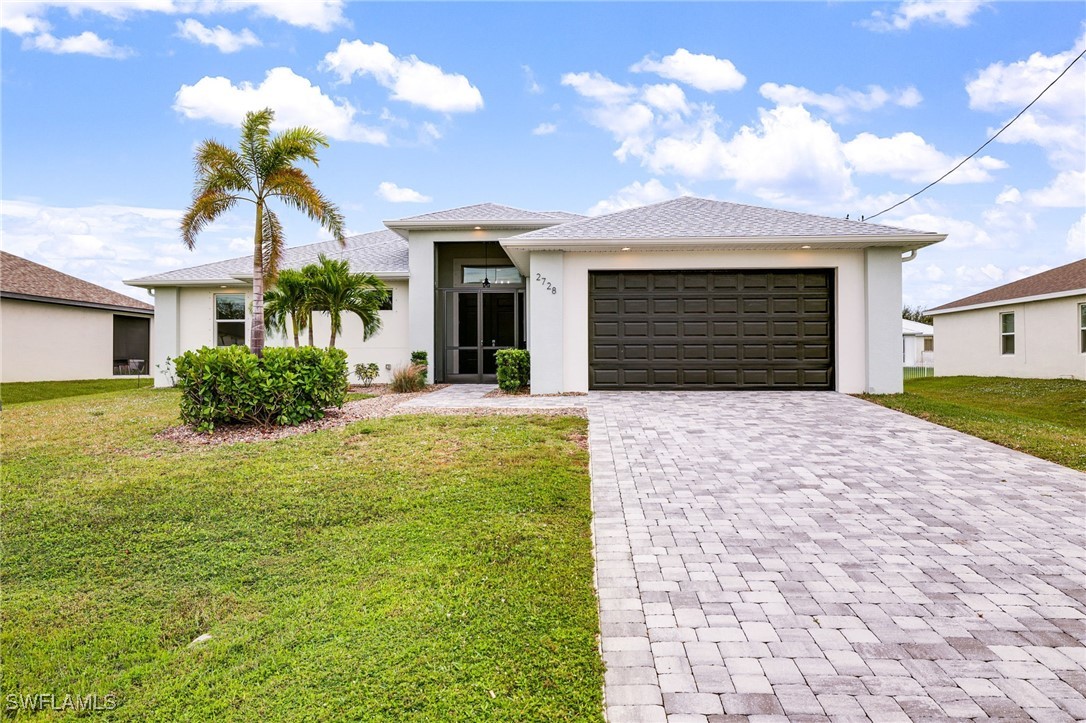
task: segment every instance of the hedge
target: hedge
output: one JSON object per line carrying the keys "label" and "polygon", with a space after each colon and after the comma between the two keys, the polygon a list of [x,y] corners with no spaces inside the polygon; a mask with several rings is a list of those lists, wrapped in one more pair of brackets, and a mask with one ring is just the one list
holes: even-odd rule
{"label": "hedge", "polygon": [[201,431],[212,431],[216,424],[246,422],[264,425],[296,425],[305,421],[323,418],[325,408],[343,406],[348,386],[346,352],[340,349],[298,348],[265,348],[263,357],[258,357],[242,345],[218,348],[206,347],[181,354],[173,361],[177,382],[182,392],[180,407],[182,420]]}
{"label": "hedge", "polygon": [[529,386],[530,380],[530,358],[528,350],[518,349],[501,349],[496,352],[497,377],[498,385],[501,390],[507,392],[516,392]]}

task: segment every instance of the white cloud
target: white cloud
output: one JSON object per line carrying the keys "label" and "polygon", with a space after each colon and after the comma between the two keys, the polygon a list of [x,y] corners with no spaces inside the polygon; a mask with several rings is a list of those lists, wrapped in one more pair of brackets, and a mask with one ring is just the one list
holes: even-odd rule
{"label": "white cloud", "polygon": [[213,28],[209,28],[193,18],[189,18],[177,23],[179,37],[204,45],[212,45],[220,51],[227,54],[237,52],[246,47],[260,46],[261,42],[250,29],[245,28],[236,33],[220,25]]}
{"label": "white cloud", "polygon": [[1070,227],[1067,233],[1066,240],[1066,252],[1077,258],[1081,258],[1086,257],[1086,213]]}
{"label": "white cloud", "polygon": [[[842,150],[855,170],[862,174],[880,174],[916,183],[924,183],[933,181],[954,166],[961,159],[951,157],[939,151],[920,136],[911,132],[899,133],[891,137],[880,137],[864,132],[844,145]],[[944,180],[946,184],[978,183],[993,180],[990,171],[1006,168],[1006,163],[990,156],[982,156],[972,159]]]}
{"label": "white cloud", "polygon": [[742,126],[730,139],[719,136],[716,116],[705,115],[696,124],[657,140],[646,158],[647,165],[658,173],[668,172],[692,179],[723,179],[733,181],[738,189],[772,201],[810,204],[829,199],[840,200],[853,197],[855,193],[847,160],[841,151],[841,139],[826,121],[814,118],[801,106],[760,109],[758,123]]}
{"label": "white cloud", "polygon": [[996,203],[1001,205],[1004,204],[1014,204],[1019,203],[1022,199],[1022,194],[1016,187],[1006,187],[996,198]]}
{"label": "white cloud", "polygon": [[938,232],[947,234],[947,239],[937,247],[942,250],[956,248],[991,247],[995,244],[988,231],[969,221],[930,213],[919,213],[892,219],[880,218],[879,222],[903,228]]}
{"label": "white cloud", "polygon": [[685,115],[690,110],[684,93],[680,87],[674,84],[658,84],[646,86],[641,93],[644,101],[653,107],[665,113],[677,113]]}
{"label": "white cloud", "polygon": [[707,92],[734,91],[741,89],[746,81],[746,77],[738,71],[732,61],[705,54],[694,54],[683,48],[679,48],[672,54],[656,60],[648,56],[630,67],[631,72],[651,72],[668,79],[678,81]]}
{"label": "white cloud", "polygon": [[532,135],[540,136],[554,134],[557,130],[557,124],[546,122],[542,122],[531,131]]}
{"label": "white cloud", "polygon": [[297,75],[288,67],[280,67],[269,70],[263,82],[255,86],[247,81],[234,85],[228,78],[206,76],[192,85],[182,85],[175,97],[174,109],[189,119],[206,119],[222,124],[239,126],[247,112],[270,106],[276,113],[274,128],[279,129],[301,125],[315,127],[334,139],[384,145],[388,138],[383,130],[365,126],[355,122],[356,109],[346,100],[336,100],[326,95],[307,79]]}
{"label": "white cloud", "polygon": [[[1009,127],[998,139],[1001,143],[1029,143],[1038,145],[1047,151],[1051,162],[1058,168],[1082,168],[1086,163],[1086,135],[1082,132],[1086,123],[1086,63],[1078,62],[1040,98],[1036,104]],[[996,62],[981,70],[966,86],[970,108],[981,111],[1014,114],[1030,102],[1070,64],[1086,41],[1086,34],[1082,34],[1069,50],[1049,56],[1036,52],[1024,60],[1008,63]]]}
{"label": "white cloud", "polygon": [[801,105],[820,108],[837,120],[846,120],[856,111],[872,111],[889,104],[910,108],[917,106],[922,100],[922,96],[914,86],[888,91],[877,85],[868,86],[866,92],[840,87],[833,93],[817,93],[806,88],[789,85],[779,85],[775,83],[765,83],[759,89],[759,93],[767,99],[779,105]]}
{"label": "white cloud", "polygon": [[413,189],[399,186],[392,182],[385,181],[380,183],[375,194],[384,200],[395,203],[427,203],[433,200],[430,196],[426,196]]}
{"label": "white cloud", "polygon": [[932,281],[939,281],[943,279],[945,275],[944,270],[940,267],[930,263],[928,266],[924,268],[924,275],[927,280]]}
{"label": "white cloud", "polygon": [[523,73],[524,71],[527,92],[531,94],[539,94],[543,93],[544,89],[536,80],[533,69],[527,65],[521,65]]}
{"label": "white cloud", "polygon": [[623,103],[635,95],[637,91],[633,86],[619,84],[597,72],[581,72],[579,73],[566,73],[561,78],[561,84],[573,88],[580,96],[608,105]]}
{"label": "white cloud", "polygon": [[[4,231],[4,250],[150,303],[151,299],[142,290],[123,285],[122,280],[151,274],[169,267],[196,265],[239,255],[251,250],[252,221],[230,213],[203,232],[194,251],[186,250],[178,231],[182,210],[101,204],[79,207],[50,206],[26,201],[4,200],[0,205],[0,218]],[[241,238],[247,235],[249,239],[238,253],[232,246],[230,238]]]}
{"label": "white cloud", "polygon": [[259,16],[269,17],[294,26],[326,31],[347,23],[342,12],[344,5],[343,0],[247,0],[48,0],[39,2],[0,2],[0,27],[19,35],[45,32],[51,28],[45,16],[53,9],[65,10],[71,17],[79,17],[86,13],[97,13],[122,22],[139,13],[186,14],[204,15],[244,11],[250,11]]}
{"label": "white cloud", "polygon": [[32,49],[57,54],[84,54],[98,57],[116,59],[124,59],[134,54],[130,48],[116,46],[112,40],[100,38],[95,32],[85,31],[78,35],[61,38],[56,37],[48,33],[43,33],[24,39],[22,45],[23,49]]}
{"label": "white cloud", "polygon": [[879,32],[908,30],[916,23],[926,23],[955,27],[964,27],[970,24],[975,13],[989,3],[984,0],[904,0],[893,13],[887,14],[882,11],[874,11],[869,19],[859,23],[864,27]]}
{"label": "white cloud", "polygon": [[1063,171],[1058,174],[1049,185],[1041,189],[1026,191],[1025,198],[1028,202],[1036,206],[1047,207],[1081,208],[1086,207],[1086,171]]}
{"label": "white cloud", "polygon": [[321,64],[321,68],[336,73],[342,82],[349,82],[353,76],[372,76],[382,86],[392,91],[392,98],[440,112],[472,112],[483,108],[483,99],[480,92],[464,75],[444,72],[440,67],[424,62],[413,55],[402,57],[394,56],[387,46],[377,42],[366,44],[360,40],[350,41],[342,40],[336,50],[327,54]]}
{"label": "white cloud", "polygon": [[674,198],[685,195],[691,195],[690,191],[678,184],[673,188],[667,187],[657,179],[651,179],[644,183],[636,181],[624,187],[607,198],[600,201],[593,205],[586,213],[590,216],[595,216],[641,206]]}

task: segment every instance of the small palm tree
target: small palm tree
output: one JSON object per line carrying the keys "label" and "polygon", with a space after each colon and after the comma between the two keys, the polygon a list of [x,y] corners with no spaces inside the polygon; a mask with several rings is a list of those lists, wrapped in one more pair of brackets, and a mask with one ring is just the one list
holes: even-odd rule
{"label": "small palm tree", "polygon": [[238,201],[248,201],[255,205],[255,226],[253,248],[253,301],[250,348],[256,355],[262,355],[265,342],[264,315],[264,284],[276,281],[280,256],[285,244],[282,227],[277,215],[266,205],[273,199],[278,199],[290,207],[303,212],[329,230],[340,243],[344,243],[344,221],[341,212],[315,186],[306,173],[294,164],[298,161],[308,161],[318,165],[317,148],[329,145],[324,135],[308,127],[290,128],[272,137],[270,132],[274,111],[266,109],[247,113],[242,125],[240,152],[213,140],[205,140],[198,146],[195,156],[196,181],[192,203],[183,216],[181,224],[182,239],[188,248],[194,248],[196,237],[203,228],[234,207]]}
{"label": "small palm tree", "polygon": [[354,313],[362,322],[364,339],[368,339],[381,329],[379,310],[388,297],[388,287],[373,274],[351,272],[347,261],[330,259],[322,254],[318,258],[318,263],[307,266],[302,272],[309,277],[311,287],[310,309],[327,313],[330,318],[331,333],[329,347],[334,349],[337,336],[342,330],[342,313]]}
{"label": "small palm tree", "polygon": [[[299,332],[310,326],[311,312],[308,306],[310,298],[310,286],[308,278],[301,272],[293,269],[286,269],[280,272],[273,288],[264,294],[264,311],[266,324],[269,329],[286,333],[288,316],[295,348],[300,347]],[[312,336],[310,336],[310,346],[312,346]]]}

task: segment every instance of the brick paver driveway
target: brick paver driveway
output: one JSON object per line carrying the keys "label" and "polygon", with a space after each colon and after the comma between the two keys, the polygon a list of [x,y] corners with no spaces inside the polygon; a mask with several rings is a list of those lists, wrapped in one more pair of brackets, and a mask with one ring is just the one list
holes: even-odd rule
{"label": "brick paver driveway", "polygon": [[847,396],[830,393],[654,393],[593,393],[588,400],[606,703],[611,722],[741,720],[743,716],[777,716],[779,720],[1000,718],[1054,721],[1086,718],[1086,609],[1084,544],[1086,476]]}

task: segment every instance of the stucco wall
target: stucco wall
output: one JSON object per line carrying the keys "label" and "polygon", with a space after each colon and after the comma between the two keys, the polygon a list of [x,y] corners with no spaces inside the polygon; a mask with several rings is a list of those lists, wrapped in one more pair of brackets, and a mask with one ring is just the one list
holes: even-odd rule
{"label": "stucco wall", "polygon": [[[939,376],[967,375],[1036,378],[1072,377],[1086,380],[1086,356],[1079,351],[1079,328],[1078,305],[1086,302],[1086,295],[999,306],[934,316],[935,336],[938,341],[938,352],[934,372]],[[1007,355],[1001,354],[1000,313],[1015,312],[1015,354]]]}
{"label": "stucco wall", "polygon": [[[214,345],[214,295],[220,293],[246,293],[246,339],[251,328],[252,289],[240,288],[214,287],[160,288],[156,290],[156,321],[160,330],[156,362],[161,368],[156,369],[156,386],[169,386],[172,380],[164,373],[166,356],[172,357],[184,351]],[[408,343],[409,296],[406,280],[386,281],[393,293],[393,310],[381,312],[383,326],[382,331],[364,342],[361,323],[355,316],[344,315],[342,332],[337,337],[336,347],[347,351],[349,370],[357,363],[377,363],[381,368],[381,381],[387,381],[386,365],[396,367],[409,361],[410,347]],[[317,313],[314,325],[314,344],[323,347],[329,343],[330,327],[328,316]],[[265,337],[268,346],[293,346],[293,336],[270,333]],[[302,331],[301,342],[307,344],[308,334]]]}
{"label": "stucco wall", "polygon": [[[9,299],[3,299],[0,303],[0,380],[5,382],[98,379],[113,377],[113,316],[122,312]],[[155,342],[152,328],[152,348]]]}
{"label": "stucco wall", "polygon": [[[530,342],[534,357],[540,347],[553,345],[560,339],[564,362],[561,378],[548,373],[544,378],[547,387],[538,390],[535,368],[533,363],[533,391],[544,393],[559,391],[588,391],[588,273],[595,270],[653,270],[792,268],[831,268],[836,270],[835,290],[836,323],[836,390],[848,393],[862,392],[868,389],[868,355],[866,295],[881,290],[892,298],[895,286],[878,279],[874,280],[875,291],[868,291],[865,255],[862,250],[799,250],[795,251],[739,251],[584,253],[563,253],[561,284],[558,294],[540,293],[533,269],[527,281],[531,289]],[[884,322],[896,329],[888,348],[878,350],[876,364],[888,359],[893,371],[890,375],[900,383],[901,374],[899,338],[900,296],[889,300],[882,306],[893,306],[893,316]]]}

